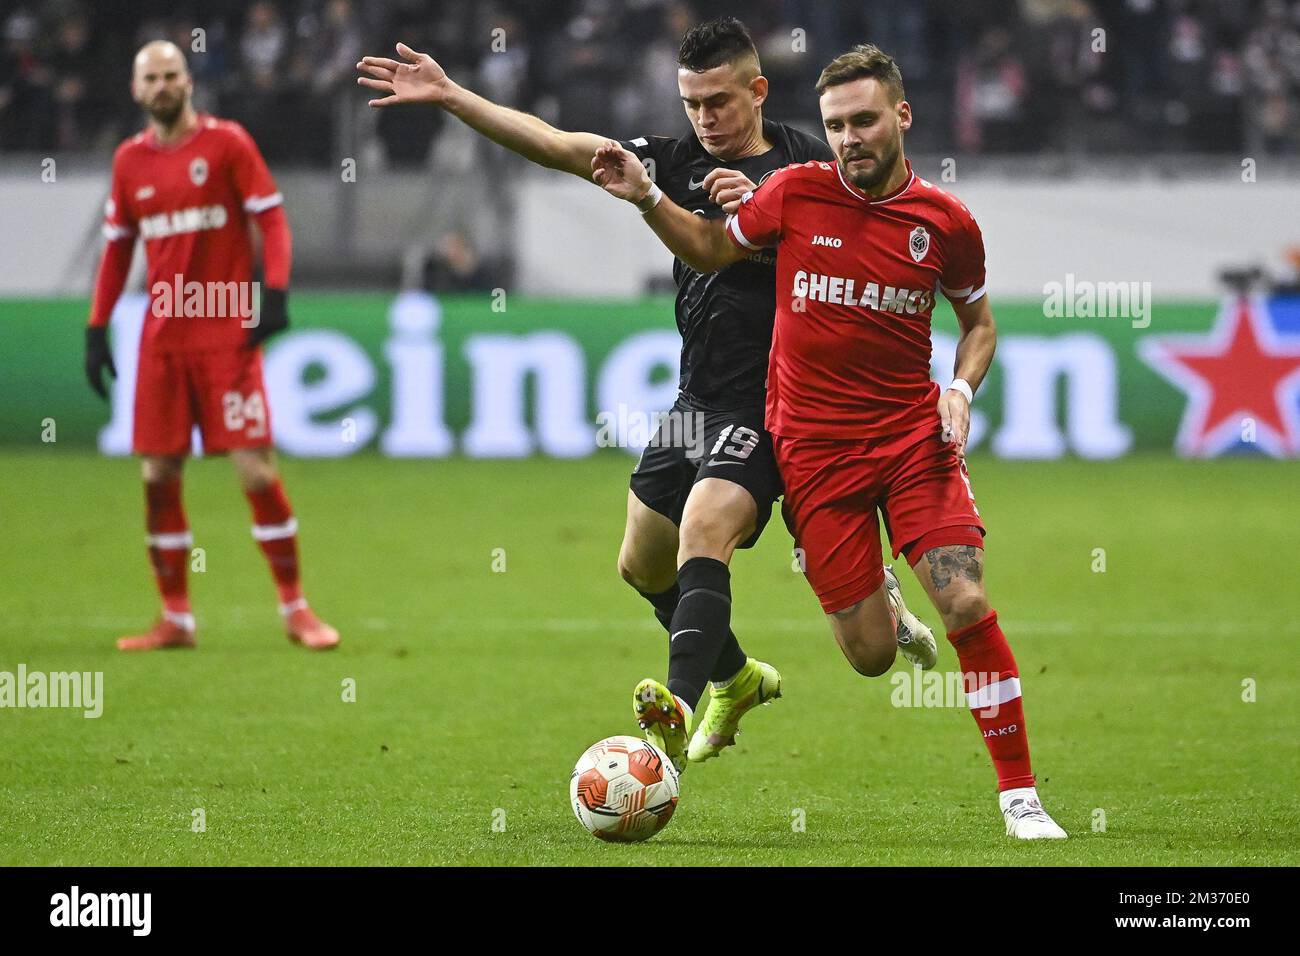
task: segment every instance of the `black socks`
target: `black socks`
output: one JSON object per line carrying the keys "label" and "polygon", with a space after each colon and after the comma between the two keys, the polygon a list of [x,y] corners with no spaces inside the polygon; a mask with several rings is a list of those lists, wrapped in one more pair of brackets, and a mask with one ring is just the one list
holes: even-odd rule
{"label": "black socks", "polygon": [[[729,568],[717,559],[700,557],[688,560],[679,568],[677,585],[680,595],[670,626],[668,689],[695,710],[710,678],[722,680],[735,674],[745,664],[745,658],[730,630],[731,600]],[[715,677],[721,668],[726,674]]]}
{"label": "black socks", "polygon": [[[670,642],[669,689],[695,710],[707,681],[720,682],[734,677],[744,666],[747,657],[730,629],[730,578],[728,566],[714,559],[696,558],[687,561],[679,571],[678,580],[669,590],[656,594],[639,592],[653,607],[656,618],[670,635],[686,631]],[[682,602],[681,595],[691,589],[704,589],[688,602]],[[719,621],[724,636],[719,647],[716,637]],[[679,604],[687,604],[679,617]]]}
{"label": "black socks", "polygon": [[664,592],[655,594],[642,591],[637,591],[653,606],[655,617],[666,631],[670,630],[672,618],[677,606],[680,594],[679,586],[675,582],[670,589]]}

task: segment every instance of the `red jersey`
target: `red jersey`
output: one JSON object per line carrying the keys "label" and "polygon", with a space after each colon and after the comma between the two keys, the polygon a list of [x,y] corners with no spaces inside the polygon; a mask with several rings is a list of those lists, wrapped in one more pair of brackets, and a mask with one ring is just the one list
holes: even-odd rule
{"label": "red jersey", "polygon": [[876,437],[908,430],[935,416],[939,389],[930,379],[932,307],[939,289],[951,298],[973,303],[985,293],[984,250],[980,231],[968,209],[957,198],[915,175],[907,163],[907,181],[892,194],[874,200],[845,181],[837,163],[808,162],[783,168],[745,198],[726,226],[731,241],[748,250],[777,245],[777,304],[768,371],[766,425],[774,435],[802,438],[847,439]]}
{"label": "red jersey", "polygon": [[[239,347],[249,335],[242,323],[249,310],[253,252],[247,216],[281,205],[282,198],[257,146],[239,123],[200,114],[196,128],[178,144],[160,145],[149,129],[126,140],[118,147],[113,160],[111,194],[106,206],[104,234],[111,241],[137,236],[144,240],[151,307],[146,316],[140,347],[164,351],[202,351]],[[156,315],[153,306],[157,285],[168,285],[173,314]],[[187,295],[191,307],[182,310]],[[203,298],[193,297],[196,288]]]}

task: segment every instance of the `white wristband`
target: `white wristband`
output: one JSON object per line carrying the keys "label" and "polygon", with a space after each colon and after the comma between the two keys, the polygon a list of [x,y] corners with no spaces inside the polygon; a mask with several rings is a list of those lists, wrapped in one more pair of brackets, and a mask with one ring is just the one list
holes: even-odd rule
{"label": "white wristband", "polygon": [[967,380],[960,378],[956,378],[948,387],[949,390],[955,390],[963,394],[967,401],[968,405],[973,403],[973,391]]}
{"label": "white wristband", "polygon": [[635,205],[643,216],[651,212],[663,197],[663,192],[657,184],[652,183],[651,188],[644,198]]}

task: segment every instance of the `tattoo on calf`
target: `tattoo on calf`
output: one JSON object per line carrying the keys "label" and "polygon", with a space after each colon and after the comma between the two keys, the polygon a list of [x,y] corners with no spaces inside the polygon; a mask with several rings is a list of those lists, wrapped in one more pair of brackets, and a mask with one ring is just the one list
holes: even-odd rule
{"label": "tattoo on calf", "polygon": [[968,545],[937,547],[928,551],[925,555],[936,590],[943,590],[956,578],[978,583],[982,582],[982,564],[977,554],[978,548]]}

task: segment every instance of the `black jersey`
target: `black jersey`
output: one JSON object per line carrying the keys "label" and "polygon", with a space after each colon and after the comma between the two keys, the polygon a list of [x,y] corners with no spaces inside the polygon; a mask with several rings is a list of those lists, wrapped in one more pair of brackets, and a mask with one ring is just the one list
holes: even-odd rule
{"label": "black jersey", "polygon": [[[677,286],[676,321],[683,340],[679,385],[684,398],[695,407],[720,410],[740,408],[763,402],[775,309],[776,249],[764,249],[713,273],[701,274],[674,258],[673,275]],[[682,138],[646,137],[625,141],[621,144],[641,158],[664,193],[681,207],[711,219],[722,218],[722,209],[711,201],[701,182],[715,167],[738,170],[756,184],[785,166],[810,160],[835,161],[827,143],[785,125],[764,120],[763,135],[774,146],[763,154],[725,162],[708,153],[693,133]]]}

